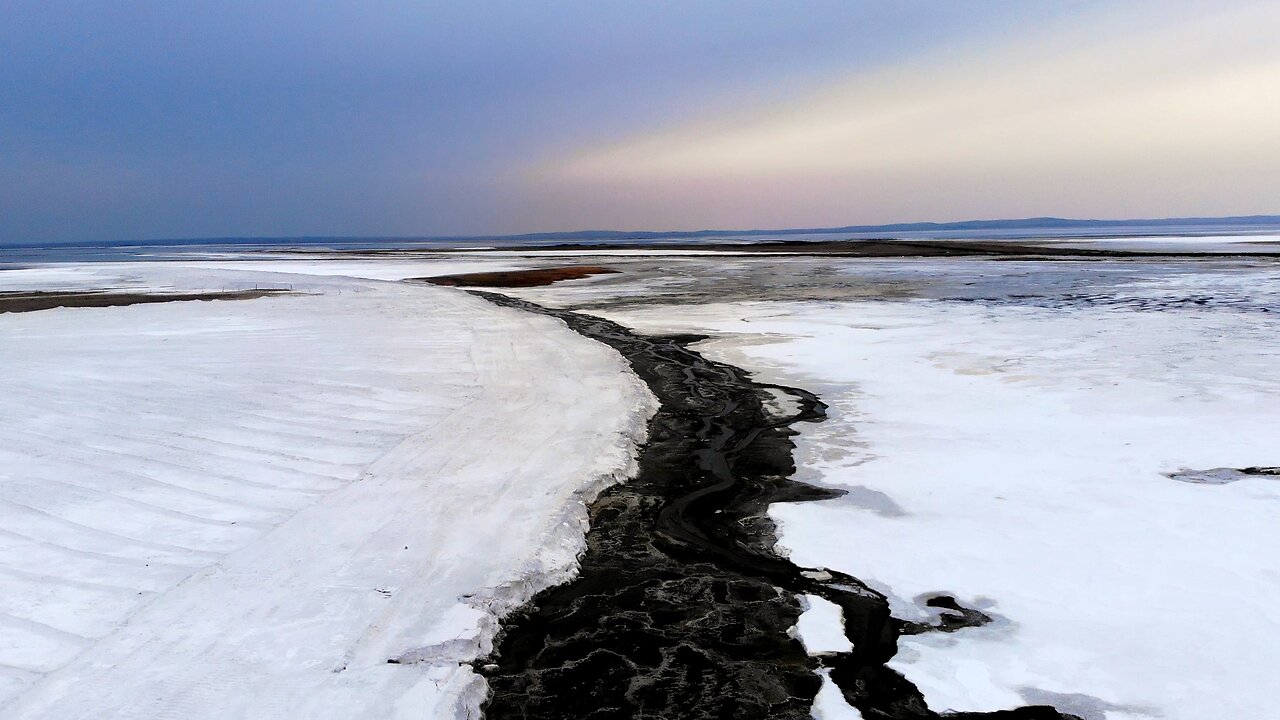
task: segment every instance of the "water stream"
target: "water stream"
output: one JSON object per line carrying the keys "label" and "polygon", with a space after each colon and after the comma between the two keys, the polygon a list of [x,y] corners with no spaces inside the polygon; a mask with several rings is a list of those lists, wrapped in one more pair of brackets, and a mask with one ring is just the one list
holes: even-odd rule
{"label": "water stream", "polygon": [[[660,401],[634,480],[608,489],[589,508],[591,525],[579,575],[572,582],[540,592],[527,606],[506,618],[493,654],[475,663],[492,690],[484,712],[488,718],[733,718],[808,719],[824,666],[845,697],[866,719],[1003,718],[1010,720],[1068,720],[1073,717],[1042,705],[989,713],[940,714],[929,709],[919,689],[885,664],[895,655],[899,636],[927,632],[952,632],[990,619],[944,595],[928,601],[943,612],[933,627],[892,618],[886,598],[849,574],[797,566],[775,551],[774,527],[765,514],[770,503],[831,499],[840,492],[793,481],[794,423],[823,421],[826,406],[806,390],[757,382],[740,368],[706,359],[689,347],[699,336],[645,336],[598,317],[548,308],[495,293],[473,291],[495,304],[559,318],[579,334],[609,345],[623,355]],[[812,658],[791,632],[801,612],[800,594],[818,595],[840,605],[853,651]],[[794,402],[777,403],[779,393]]]}

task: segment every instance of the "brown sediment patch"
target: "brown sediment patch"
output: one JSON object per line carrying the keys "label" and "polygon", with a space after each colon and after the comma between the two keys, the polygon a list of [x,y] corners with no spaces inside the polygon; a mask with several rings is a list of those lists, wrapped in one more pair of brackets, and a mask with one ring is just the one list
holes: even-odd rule
{"label": "brown sediment patch", "polygon": [[564,266],[526,270],[471,273],[415,278],[413,280],[444,286],[467,287],[520,288],[543,286],[564,280],[580,279],[599,274],[619,273],[619,270],[600,266]]}
{"label": "brown sediment patch", "polygon": [[255,289],[251,290],[192,293],[167,293],[163,294],[135,292],[85,291],[66,292],[60,291],[0,292],[0,313],[10,313],[29,312],[64,307],[110,307],[149,303],[160,303],[181,301],[238,300],[251,299],[290,292],[286,290],[272,289]]}

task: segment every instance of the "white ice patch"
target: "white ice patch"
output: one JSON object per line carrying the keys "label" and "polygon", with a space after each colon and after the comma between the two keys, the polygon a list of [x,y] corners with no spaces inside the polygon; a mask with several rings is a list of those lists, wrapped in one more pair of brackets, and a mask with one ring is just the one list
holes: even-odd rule
{"label": "white ice patch", "polygon": [[552,319],[499,308],[454,290],[328,276],[293,266],[288,274],[194,265],[140,263],[33,269],[0,276],[13,285],[198,289],[290,283],[302,294],[238,301],[186,302],[0,314],[0,649],[0,715],[7,719],[67,717],[474,717],[485,685],[464,663],[487,651],[499,616],[542,588],[570,577],[584,545],[585,504],[602,488],[631,474],[654,399],[613,350],[580,338]]}
{"label": "white ice patch", "polygon": [[1280,313],[1257,310],[1275,296],[1273,269],[1234,264],[1150,279],[1132,290],[1175,299],[1190,293],[1253,298],[1249,312],[1209,308],[1042,307],[934,302],[750,303],[605,312],[611,318],[647,331],[713,333],[723,339],[700,346],[705,354],[751,369],[760,378],[815,390],[836,410],[826,423],[799,426],[798,462],[809,481],[856,490],[858,498],[773,505],[781,542],[798,565],[846,571],[887,594],[898,617],[927,619],[915,598],[941,593],[976,602],[1002,620],[987,627],[904,637],[892,666],[921,687],[934,710],[991,711],[1029,703],[1053,704],[1092,720],[1159,717],[1165,720],[1272,717],[1279,702],[1280,568],[1271,549],[1280,546],[1280,484],[1261,476],[1225,484],[1175,482],[1165,475],[1180,468],[1239,468],[1280,463]]}
{"label": "white ice patch", "polygon": [[829,677],[829,671],[823,669],[820,673],[822,680],[822,685],[813,702],[811,715],[814,720],[862,720],[863,716],[854,708],[848,704],[839,688]]}
{"label": "white ice patch", "polygon": [[817,655],[851,651],[853,646],[844,634],[842,608],[819,596],[806,594],[802,596],[803,611],[795,627],[796,635],[810,655]]}

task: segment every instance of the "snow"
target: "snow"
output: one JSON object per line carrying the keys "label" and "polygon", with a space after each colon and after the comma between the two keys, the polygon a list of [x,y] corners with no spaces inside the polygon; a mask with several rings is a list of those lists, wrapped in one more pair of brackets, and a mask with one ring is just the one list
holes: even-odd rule
{"label": "snow", "polygon": [[438,275],[504,271],[526,269],[533,265],[517,256],[502,258],[501,263],[494,259],[461,254],[436,254],[417,259],[406,259],[391,257],[383,259],[338,259],[333,257],[311,259],[240,260],[228,262],[202,262],[196,267],[266,271],[292,274],[354,277],[383,280],[400,280]]}
{"label": "snow", "polygon": [[[599,312],[642,331],[711,333],[719,337],[699,345],[709,355],[753,370],[763,379],[814,389],[833,407],[827,423],[800,426],[800,479],[850,491],[835,501],[774,505],[769,514],[779,525],[780,543],[798,565],[845,570],[887,594],[899,618],[929,619],[923,597],[943,592],[995,618],[985,628],[904,637],[892,666],[918,685],[936,711],[996,710],[1028,703],[1050,703],[1089,720],[1270,718],[1280,697],[1280,563],[1272,549],[1280,546],[1280,485],[1273,477],[1243,476],[1228,484],[1179,483],[1169,473],[1280,464],[1280,314],[1275,313],[1275,266],[1236,264],[1167,273],[1152,265],[1148,279],[1105,290],[1106,302],[1055,307],[1052,303],[915,301],[752,303],[640,308]],[[956,264],[920,264],[917,274],[944,276]],[[1164,302],[1201,293],[1212,299],[1203,307]]]}
{"label": "snow", "polygon": [[6,718],[173,717],[245,718],[474,717],[485,686],[465,663],[488,650],[498,616],[543,587],[567,578],[583,545],[586,500],[629,474],[655,400],[613,351],[579,337],[553,319],[500,309],[455,290],[347,277],[362,268],[179,263],[37,267],[0,273],[0,290],[99,287],[203,289],[293,286],[297,294],[238,301],[186,302],[0,314],[0,556],[0,715]]}
{"label": "snow", "polygon": [[813,720],[862,720],[863,716],[845,700],[840,690],[830,678],[828,672],[824,670],[819,673],[822,679],[822,685],[814,700],[811,713]]}
{"label": "snow", "polygon": [[438,254],[416,259],[388,258],[384,259],[306,258],[288,257],[268,260],[170,261],[43,265],[0,271],[0,291],[71,290],[94,288],[127,289],[131,287],[200,290],[209,291],[253,286],[297,283],[296,291],[313,287],[337,291],[340,287],[329,282],[333,277],[391,281],[436,275],[525,269],[536,264],[509,257],[502,262],[458,254]]}
{"label": "snow", "polygon": [[1280,243],[1280,236],[1272,233],[1258,234],[1204,235],[1175,236],[1177,235],[1094,237],[1049,239],[1033,241],[1038,244],[1068,247],[1099,248],[1117,250],[1176,252],[1237,253],[1274,253]]}
{"label": "snow", "polygon": [[[627,471],[651,399],[610,352],[581,340],[551,320],[497,310],[455,291],[386,282],[405,277],[526,267],[556,260],[515,255],[94,265],[0,271],[0,290],[50,286],[191,289],[290,287],[303,294],[236,302],[190,303],[0,315],[0,438],[0,602],[0,716],[9,717],[165,716],[254,717],[455,716],[474,711],[484,687],[461,663],[484,650],[496,614],[567,572],[581,543],[583,498]],[[986,627],[905,637],[892,666],[922,689],[934,710],[991,710],[1042,702],[1091,720],[1265,718],[1280,700],[1280,572],[1276,477],[1236,473],[1232,468],[1280,466],[1280,270],[1270,261],[1039,262],[709,258],[667,258],[681,277],[619,276],[513,292],[558,307],[622,297],[630,308],[592,311],[644,331],[711,333],[700,349],[772,381],[813,389],[832,407],[827,423],[799,425],[799,479],[847,490],[839,500],[772,506],[781,546],[799,565],[850,572],[886,594],[897,616],[925,621],[938,612],[922,599],[942,592],[994,618]],[[778,264],[778,279],[819,268],[852,293],[890,283],[918,299],[732,303],[643,307],[647,293],[709,273],[731,276],[753,263]],[[809,596],[796,634],[818,655],[842,650],[838,608]],[[858,718],[825,674],[814,717]]]}
{"label": "snow", "polygon": [[1275,243],[1280,242],[1280,235],[1269,233],[1257,234],[1232,234],[1228,235],[1218,234],[1177,236],[1173,235],[1161,235],[1147,238],[1128,236],[1104,237],[1090,237],[1086,240],[1095,243],[1135,243],[1150,242],[1162,244],[1178,244],[1192,246],[1206,244],[1263,243]]}
{"label": "snow", "polygon": [[821,597],[807,594],[802,597],[803,611],[796,626],[796,634],[810,655],[852,651],[852,645],[843,632],[843,619],[841,607]]}

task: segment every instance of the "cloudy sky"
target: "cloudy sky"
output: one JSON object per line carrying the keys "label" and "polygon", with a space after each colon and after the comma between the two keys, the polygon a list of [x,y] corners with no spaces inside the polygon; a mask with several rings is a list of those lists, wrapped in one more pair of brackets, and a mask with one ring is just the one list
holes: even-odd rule
{"label": "cloudy sky", "polygon": [[232,0],[213,2],[0,0],[0,243],[222,236],[483,234],[597,228],[632,229],[761,228],[1051,215],[1106,218],[1280,213],[1280,2],[1030,0],[633,2]]}

